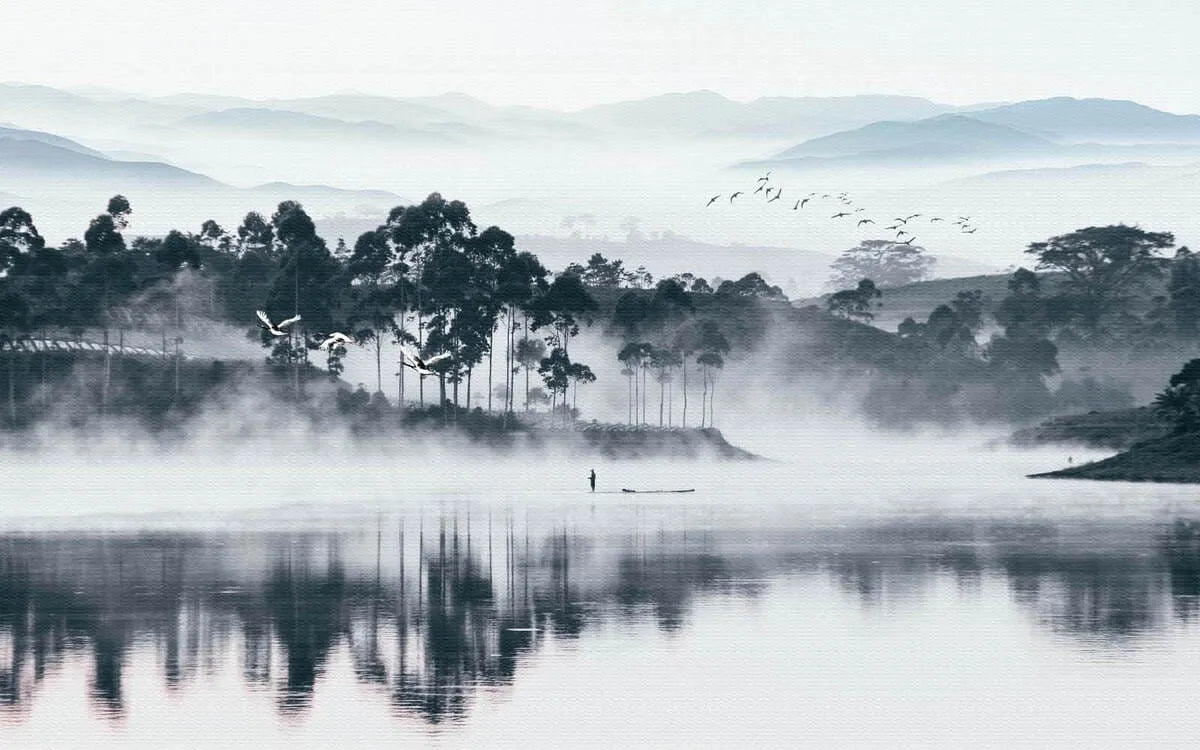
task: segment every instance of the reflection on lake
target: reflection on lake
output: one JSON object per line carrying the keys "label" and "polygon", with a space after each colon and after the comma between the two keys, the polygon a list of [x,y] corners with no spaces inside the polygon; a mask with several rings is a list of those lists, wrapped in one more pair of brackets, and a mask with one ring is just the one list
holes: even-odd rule
{"label": "reflection on lake", "polygon": [[[1122,684],[1133,704],[1111,720],[1141,714],[1167,744],[1186,737],[1160,722],[1164,710],[1194,682],[1200,577],[1200,524],[1174,513],[1103,520],[896,516],[883,521],[731,521],[719,508],[623,505],[536,511],[458,508],[411,517],[381,516],[330,531],[10,533],[0,537],[0,736],[60,743],[81,732],[92,741],[146,739],[194,721],[195,711],[211,709],[248,741],[317,740],[338,733],[381,744],[405,737],[459,744],[538,738],[541,731],[617,727],[610,739],[714,743],[785,739],[800,731],[824,744],[946,739],[966,730],[984,744],[1067,726],[1079,734],[1041,740],[1085,742],[1111,730],[1104,704],[1089,704],[1088,692]],[[975,705],[998,697],[1031,723],[1016,734],[989,734],[1007,713]],[[962,722],[918,727],[930,702],[965,713]],[[727,686],[730,713],[705,708],[705,685]],[[1075,717],[1039,716],[1036,702],[1078,705]],[[1055,664],[1060,685],[1038,688],[1036,664]],[[667,725],[632,699],[684,714]],[[913,718],[914,727],[885,726],[890,712]],[[573,707],[535,705],[555,694]],[[1048,695],[1075,688],[1076,698]]]}

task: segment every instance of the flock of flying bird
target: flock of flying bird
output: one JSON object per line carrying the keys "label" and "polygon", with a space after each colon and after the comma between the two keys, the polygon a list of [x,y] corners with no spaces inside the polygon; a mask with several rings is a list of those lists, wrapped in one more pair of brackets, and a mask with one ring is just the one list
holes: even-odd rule
{"label": "flock of flying bird", "polygon": [[[854,206],[854,202],[846,192],[833,194],[814,191],[795,200],[792,210],[797,211],[804,209],[808,202],[830,200],[837,202],[837,211],[829,218],[834,219],[852,218],[867,211],[862,206]],[[905,216],[895,217],[892,224],[884,228],[896,233],[895,237],[898,244],[912,245],[917,237],[909,230],[916,227],[908,223],[925,216],[919,212]],[[771,185],[770,180],[772,171],[768,171],[756,180],[756,188],[750,195],[757,195],[761,193],[768,204],[781,200],[784,188]],[[949,225],[960,227],[959,231],[964,234],[974,234],[978,228],[971,225],[969,216],[960,216]],[[874,219],[864,217],[857,219],[857,227],[876,224]],[[737,197],[745,195],[745,191],[738,190],[730,194],[728,199],[731,205]],[[927,217],[929,224],[948,222],[945,218],[938,216]],[[719,194],[711,197],[705,207],[710,207],[724,196]]]}
{"label": "flock of flying bird", "polygon": [[[401,347],[402,358],[400,364],[413,370],[422,377],[439,374],[431,367],[451,357],[450,353],[441,353],[425,359],[409,346],[405,345]],[[274,324],[264,310],[257,310],[256,314],[261,328],[276,337],[288,336],[290,327],[302,319],[298,314]],[[343,332],[334,332],[325,336],[318,346],[322,351],[329,351],[355,342],[353,338]]]}

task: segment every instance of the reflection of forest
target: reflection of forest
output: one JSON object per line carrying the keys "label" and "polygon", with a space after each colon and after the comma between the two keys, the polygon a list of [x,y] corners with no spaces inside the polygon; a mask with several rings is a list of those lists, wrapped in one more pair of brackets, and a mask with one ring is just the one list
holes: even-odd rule
{"label": "reflection of forest", "polygon": [[243,681],[274,693],[281,712],[303,711],[333,651],[347,649],[357,679],[385,691],[397,711],[435,722],[463,714],[478,686],[503,685],[514,679],[521,656],[549,638],[571,638],[607,619],[639,619],[669,630],[684,626],[698,594],[755,596],[775,574],[823,575],[867,606],[916,599],[939,577],[949,576],[962,588],[975,590],[986,576],[1005,580],[1013,600],[1046,627],[1088,638],[1121,639],[1155,631],[1176,618],[1195,619],[1200,601],[1200,524],[1182,520],[1151,526],[1066,529],[1050,523],[924,522],[772,532],[766,540],[715,531],[631,532],[602,538],[563,526],[531,532],[508,518],[484,529],[444,517],[435,526],[376,528],[349,534],[161,535],[14,535],[0,538],[0,705],[16,712],[27,706],[43,677],[72,652],[88,655],[91,703],[106,714],[123,712],[122,671],[133,648],[153,644],[167,686],[179,685],[239,656]]}

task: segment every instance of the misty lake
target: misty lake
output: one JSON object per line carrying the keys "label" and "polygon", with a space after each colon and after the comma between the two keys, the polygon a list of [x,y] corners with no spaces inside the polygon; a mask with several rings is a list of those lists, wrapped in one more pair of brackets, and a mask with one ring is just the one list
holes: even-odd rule
{"label": "misty lake", "polygon": [[[355,457],[315,447],[303,458],[274,461],[209,445],[202,455],[55,452],[4,456],[10,483],[0,509],[0,742],[4,747],[151,746],[572,746],[1192,746],[1200,727],[1194,699],[1200,666],[1200,502],[1193,487],[1027,480],[1024,474],[1063,465],[1066,452],[1015,452],[964,439],[857,439],[853,449],[823,450],[788,442],[789,460],[771,463],[597,463],[598,491],[587,492],[588,461],[548,459],[530,464],[439,454]],[[626,494],[619,489],[697,488],[690,494]]]}

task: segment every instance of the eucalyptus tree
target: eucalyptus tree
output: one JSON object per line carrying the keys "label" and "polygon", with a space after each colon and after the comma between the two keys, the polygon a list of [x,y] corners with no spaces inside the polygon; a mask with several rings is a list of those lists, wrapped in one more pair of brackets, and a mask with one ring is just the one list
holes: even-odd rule
{"label": "eucalyptus tree", "polygon": [[689,320],[676,330],[670,347],[679,355],[679,364],[682,376],[682,394],[683,398],[681,427],[687,428],[688,404],[688,383],[687,379],[688,367],[688,358],[694,355],[701,345],[700,334],[700,328],[694,320]]}
{"label": "eucalyptus tree", "polygon": [[116,195],[109,203],[109,208],[118,211],[118,218],[108,213],[100,214],[92,220],[84,234],[84,243],[90,257],[88,275],[91,281],[99,287],[99,300],[105,352],[105,360],[101,393],[101,412],[106,411],[111,380],[111,352],[109,348],[109,330],[111,322],[111,305],[113,293],[123,294],[133,290],[133,270],[120,229],[125,223],[124,217],[128,214],[128,203],[121,204]]}
{"label": "eucalyptus tree", "polygon": [[567,392],[570,383],[571,363],[567,351],[561,347],[554,347],[548,356],[540,361],[538,370],[547,388],[551,394],[551,413],[556,412],[559,404],[558,395],[562,395],[562,404],[565,413],[569,415],[569,409],[566,405]]}
{"label": "eucalyptus tree", "polygon": [[573,413],[577,411],[577,399],[578,387],[580,383],[590,383],[595,382],[596,377],[592,370],[586,365],[581,363],[570,363],[567,368],[567,376],[572,385],[572,398],[571,409]]}
{"label": "eucalyptus tree", "polygon": [[123,231],[129,227],[132,210],[131,204],[125,196],[118,194],[111,197],[107,204],[106,212],[113,220],[117,228]]}
{"label": "eucalyptus tree", "polygon": [[[515,265],[521,260],[515,248],[515,240],[512,235],[492,225],[479,234],[469,246],[469,251],[475,266],[475,288],[483,298],[480,312],[486,310],[486,315],[479,316],[479,323],[488,322],[486,353],[488,357],[488,411],[492,412],[492,397],[495,351],[495,332],[501,318],[501,313],[509,309],[505,298],[508,291],[502,287],[515,282],[517,286],[513,291],[519,295],[527,291],[532,294],[530,281],[518,273],[514,279],[509,277]],[[511,358],[512,316],[510,313],[505,340],[507,366]],[[511,377],[506,376],[506,385],[510,384]],[[546,270],[541,269],[543,278]]]}
{"label": "eucalyptus tree", "polygon": [[546,351],[545,343],[540,339],[524,337],[518,341],[515,350],[515,359],[519,366],[525,370],[525,396],[524,411],[529,412],[530,392],[530,373],[540,362],[545,357]]}
{"label": "eucalyptus tree", "polygon": [[[529,404],[529,369],[540,360],[544,353],[544,346],[530,355],[529,344],[525,345],[525,360],[519,348],[517,333],[523,331],[520,341],[528,341],[529,319],[532,307],[549,286],[547,279],[549,272],[531,252],[517,252],[507,257],[498,271],[496,289],[496,299],[504,315],[506,391],[508,395],[504,410],[506,415],[512,412],[516,375],[519,371],[518,364],[526,369],[526,412]],[[537,356],[531,361],[527,358],[531,356]],[[522,320],[518,324],[518,314]]]}
{"label": "eucalyptus tree", "polygon": [[531,308],[533,312],[533,330],[546,326],[553,330],[546,343],[561,347],[565,353],[569,354],[569,342],[571,337],[579,333],[581,323],[590,324],[594,312],[599,307],[578,276],[570,273],[562,273],[557,276],[542,295],[533,301]]}
{"label": "eucalyptus tree", "polygon": [[714,419],[715,371],[723,368],[724,362],[723,356],[729,352],[731,347],[716,321],[706,320],[700,325],[699,336],[699,349],[702,353],[695,359],[701,368],[704,385],[702,400],[702,408],[701,429],[705,426],[706,405],[708,426],[713,426]]}
{"label": "eucalyptus tree", "polygon": [[0,334],[7,344],[8,376],[8,404],[10,424],[15,427],[17,423],[17,415],[15,391],[16,369],[15,342],[31,330],[34,320],[34,301],[25,285],[21,283],[20,272],[28,268],[30,256],[43,250],[44,241],[35,226],[31,214],[18,207],[12,207],[0,212]]}
{"label": "eucalyptus tree", "polygon": [[[456,279],[462,281],[464,265],[457,256],[465,254],[466,244],[478,233],[466,206],[462,201],[447,201],[439,193],[431,193],[421,204],[391,209],[386,227],[390,241],[406,255],[411,257],[412,274],[411,285],[405,286],[404,307],[417,315],[417,348],[427,349],[425,333],[434,333],[434,346],[445,347],[452,343],[449,328],[461,292],[453,288]],[[439,377],[443,404],[446,378]],[[423,405],[424,393],[422,380],[419,393]]]}
{"label": "eucalyptus tree", "polygon": [[23,257],[27,257],[31,254],[44,248],[45,242],[35,226],[32,216],[22,208],[13,206],[0,212],[0,275],[6,274],[17,266]]}
{"label": "eucalyptus tree", "polygon": [[316,234],[315,225],[299,203],[292,201],[281,202],[272,219],[278,251],[277,271],[268,290],[265,308],[273,320],[300,314],[302,323],[290,327],[288,337],[279,339],[272,356],[292,364],[295,392],[298,397],[301,389],[299,372],[303,362],[307,362],[308,332],[328,332],[334,329],[334,315],[342,299],[344,278],[337,263],[320,237]]}
{"label": "eucalyptus tree", "polygon": [[622,369],[622,373],[629,378],[629,420],[630,425],[637,423],[638,385],[638,371],[643,355],[642,344],[631,342],[626,344],[617,352],[617,359],[626,366]]}
{"label": "eucalyptus tree", "polygon": [[255,252],[264,254],[273,257],[275,248],[274,242],[275,236],[273,227],[259,212],[251,211],[246,214],[236,231],[241,253]]}
{"label": "eucalyptus tree", "polygon": [[[664,426],[664,408],[666,391],[672,379],[671,375],[673,368],[681,364],[681,359],[677,353],[668,347],[651,347],[649,354],[650,366],[656,370],[656,378],[660,386],[659,423],[660,428]],[[668,425],[671,418],[667,418]]]}
{"label": "eucalyptus tree", "polygon": [[382,391],[382,349],[385,335],[394,338],[396,333],[397,287],[395,283],[396,261],[394,251],[389,242],[383,226],[375,230],[363,233],[358,237],[353,250],[344,266],[350,286],[350,306],[346,321],[352,329],[352,335],[358,343],[372,342],[376,351],[377,392]]}

